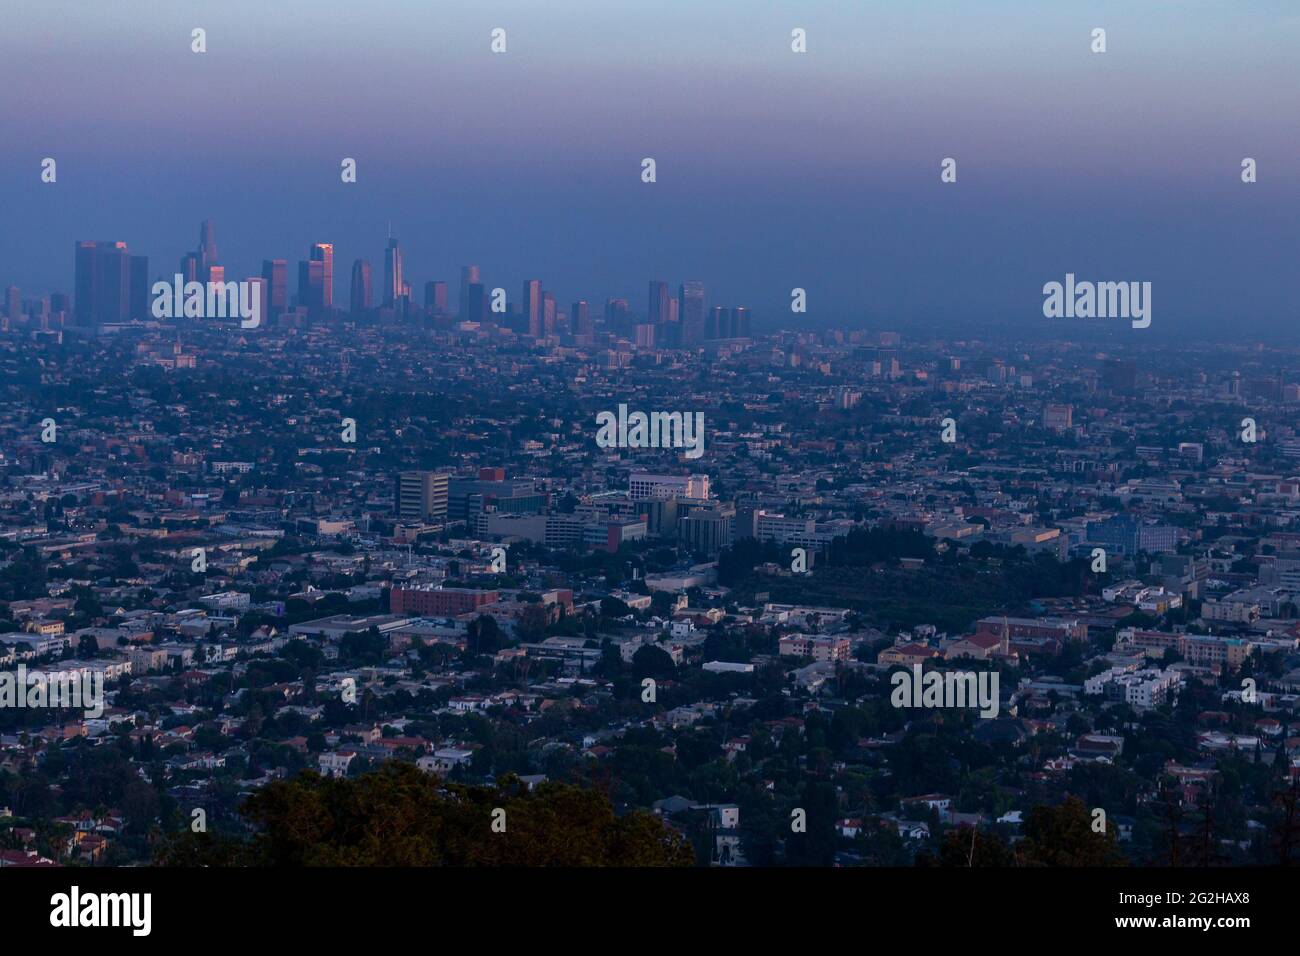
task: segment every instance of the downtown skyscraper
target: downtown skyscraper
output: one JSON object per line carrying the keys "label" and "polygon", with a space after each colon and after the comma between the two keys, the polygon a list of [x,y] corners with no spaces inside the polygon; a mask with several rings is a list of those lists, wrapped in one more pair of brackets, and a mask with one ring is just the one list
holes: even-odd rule
{"label": "downtown skyscraper", "polygon": [[368,311],[372,305],[372,269],[369,261],[364,259],[356,259],[352,267],[350,294],[350,311],[354,314]]}
{"label": "downtown skyscraper", "polygon": [[333,243],[314,243],[311,250],[311,260],[321,262],[321,278],[320,307],[327,312],[333,308]]}
{"label": "downtown skyscraper", "polygon": [[669,313],[671,297],[667,281],[652,280],[649,284],[649,290],[647,316],[647,323],[657,326],[661,325],[669,321]]}
{"label": "downtown skyscraper", "polygon": [[125,241],[78,241],[75,247],[75,301],[74,314],[76,325],[91,329],[104,325],[125,322],[130,316],[131,258]]}
{"label": "downtown skyscraper", "polygon": [[679,304],[678,312],[681,334],[681,345],[695,345],[703,340],[706,321],[704,283],[698,280],[688,280],[679,286],[678,300]]}
{"label": "downtown skyscraper", "polygon": [[557,317],[556,301],[552,293],[543,291],[542,295],[541,310],[541,335],[548,337],[555,334]]}
{"label": "downtown skyscraper", "polygon": [[537,338],[542,335],[542,298],[541,281],[537,279],[524,280],[521,299],[521,307],[523,327],[530,337]]}
{"label": "downtown skyscraper", "polygon": [[218,257],[215,236],[215,226],[211,220],[204,220],[200,225],[199,244],[196,256],[200,281],[209,281],[211,268],[218,264]]}
{"label": "downtown skyscraper", "polygon": [[263,315],[272,321],[278,319],[288,307],[287,279],[287,261],[283,259],[264,259],[262,265],[262,272],[261,276],[264,281],[264,289],[266,300],[263,304]]}
{"label": "downtown skyscraper", "polygon": [[439,280],[432,280],[425,283],[424,300],[424,305],[433,315],[441,315],[447,312],[447,282]]}
{"label": "downtown skyscraper", "polygon": [[459,314],[462,320],[477,320],[481,317],[477,315],[471,316],[470,287],[475,284],[481,284],[479,265],[467,265],[462,267],[460,283],[460,297],[458,301]]}
{"label": "downtown skyscraper", "polygon": [[396,308],[404,295],[405,283],[403,276],[403,262],[401,250],[396,239],[392,235],[390,225],[384,260],[384,280],[382,302],[383,308]]}
{"label": "downtown skyscraper", "polygon": [[580,337],[589,338],[594,332],[590,315],[589,303],[585,300],[580,300],[573,303],[570,310],[570,326],[573,334]]}

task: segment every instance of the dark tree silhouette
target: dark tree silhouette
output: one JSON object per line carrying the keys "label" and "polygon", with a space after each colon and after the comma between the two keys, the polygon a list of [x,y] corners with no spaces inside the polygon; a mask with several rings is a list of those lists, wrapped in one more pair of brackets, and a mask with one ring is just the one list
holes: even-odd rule
{"label": "dark tree silhouette", "polygon": [[[547,782],[531,792],[514,777],[503,778],[497,788],[447,784],[409,764],[393,763],[355,778],[325,778],[309,770],[291,781],[276,781],[251,796],[239,811],[257,830],[248,843],[186,831],[163,846],[155,857],[155,865],[279,866],[690,866],[695,857],[685,837],[644,810],[616,816],[608,798],[594,790]],[[493,829],[494,817],[504,821],[503,832]]]}

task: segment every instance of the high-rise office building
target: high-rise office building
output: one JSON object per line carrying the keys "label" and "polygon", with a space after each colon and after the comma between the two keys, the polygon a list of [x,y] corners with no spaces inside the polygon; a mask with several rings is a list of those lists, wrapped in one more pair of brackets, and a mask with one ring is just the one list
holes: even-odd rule
{"label": "high-rise office building", "polygon": [[474,282],[467,285],[465,306],[463,310],[462,320],[482,323],[486,321],[487,313],[487,303],[485,286],[480,282]]}
{"label": "high-rise office building", "polygon": [[353,265],[351,275],[350,298],[350,311],[355,314],[368,311],[372,304],[372,272],[370,262],[364,259],[356,259]]}
{"label": "high-rise office building", "polygon": [[443,314],[447,312],[447,282],[434,280],[426,282],[424,289],[424,307],[436,315]]}
{"label": "high-rise office building", "polygon": [[588,302],[584,300],[580,300],[572,304],[570,312],[570,322],[573,333],[577,336],[590,336],[593,332]]}
{"label": "high-rise office building", "polygon": [[152,318],[152,305],[148,272],[148,256],[130,256],[129,271],[128,315],[133,320],[146,320]]}
{"label": "high-rise office building", "polygon": [[731,546],[734,540],[737,510],[734,504],[714,503],[707,506],[690,510],[677,524],[678,541],[690,552],[711,557],[717,556],[723,549]]}
{"label": "high-rise office building", "polygon": [[542,299],[542,311],[541,328],[543,336],[550,336],[556,333],[556,302],[553,294],[549,292],[543,292]]}
{"label": "high-rise office building", "polygon": [[384,308],[395,308],[403,295],[404,286],[402,253],[396,239],[392,236],[390,227],[385,253],[384,268],[384,282],[382,304]]}
{"label": "high-rise office building", "polygon": [[1153,553],[1174,552],[1178,547],[1178,529],[1174,526],[1161,523],[1155,519],[1146,519],[1132,514],[1118,514],[1101,521],[1090,521],[1086,523],[1086,543],[1102,545],[1126,556],[1131,556],[1143,551]]}
{"label": "high-rise office building", "polygon": [[394,514],[401,520],[443,522],[447,519],[449,475],[425,471],[400,472],[396,481]]}
{"label": "high-rise office building", "polygon": [[606,301],[604,312],[604,318],[607,326],[612,330],[622,330],[627,322],[629,314],[629,304],[626,299],[616,298],[611,298]]}
{"label": "high-rise office building", "polygon": [[730,310],[721,306],[715,306],[710,310],[706,324],[705,337],[710,340],[728,337],[730,318]]}
{"label": "high-rise office building", "polygon": [[751,334],[751,310],[745,307],[727,308],[718,306],[711,309],[704,334],[709,339],[749,338]]}
{"label": "high-rise office building", "polygon": [[288,306],[287,287],[287,262],[283,259],[265,259],[262,264],[262,277],[265,282],[266,301],[262,314],[265,319],[273,321],[283,313]]}
{"label": "high-rise office building", "polygon": [[314,243],[311,250],[311,260],[322,262],[321,273],[321,283],[320,306],[323,311],[328,311],[333,308],[333,243]]}
{"label": "high-rise office building", "polygon": [[703,340],[705,329],[705,298],[703,282],[696,280],[683,282],[679,287],[679,317],[681,325],[681,340],[683,345],[694,345]]}
{"label": "high-rise office building", "polygon": [[210,268],[216,265],[218,261],[214,223],[210,220],[205,220],[201,223],[199,237],[199,246],[196,255],[200,277],[200,281],[219,281],[217,280],[210,280],[209,273]]}
{"label": "high-rise office building", "polygon": [[668,283],[662,281],[654,280],[649,283],[649,295],[647,320],[650,324],[658,326],[666,323],[669,319],[669,304],[670,296]]}
{"label": "high-rise office building", "polygon": [[660,328],[662,336],[662,344],[666,347],[678,347],[681,343],[681,328],[679,318],[679,300],[674,297],[670,297],[667,303],[667,311],[665,319]]}
{"label": "high-rise office building", "polygon": [[324,283],[324,264],[322,260],[312,259],[299,262],[298,290],[297,295],[298,305],[307,309],[309,316],[319,318],[323,311]]}
{"label": "high-rise office building", "polygon": [[751,337],[751,310],[747,307],[736,307],[733,311],[733,337],[740,338],[747,338]]}
{"label": "high-rise office building", "polygon": [[524,280],[521,301],[522,321],[528,335],[535,338],[541,336],[542,332],[541,316],[542,304],[541,280],[535,279]]}
{"label": "high-rise office building", "polygon": [[472,319],[478,321],[477,313],[471,316],[469,299],[470,295],[469,289],[472,284],[481,282],[479,266],[475,265],[467,265],[462,267],[460,285],[460,297],[457,303],[461,320]]}
{"label": "high-rise office building", "polygon": [[12,321],[18,320],[22,315],[21,295],[19,287],[11,286],[6,291],[6,316]]}
{"label": "high-rise office building", "polygon": [[125,241],[79,241],[76,245],[75,272],[75,320],[78,325],[87,328],[127,321],[130,309],[130,256]]}
{"label": "high-rise office building", "polygon": [[479,514],[486,512],[501,514],[538,514],[544,511],[549,499],[547,493],[536,491],[532,479],[506,479],[504,468],[480,468],[477,478],[451,477],[448,487],[448,520],[474,522]]}

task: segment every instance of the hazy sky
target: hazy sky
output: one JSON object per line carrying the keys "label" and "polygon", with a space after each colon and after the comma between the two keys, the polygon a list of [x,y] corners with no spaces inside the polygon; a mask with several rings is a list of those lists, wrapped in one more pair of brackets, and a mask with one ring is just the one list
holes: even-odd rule
{"label": "hazy sky", "polygon": [[[704,279],[710,304],[746,304],[789,325],[789,289],[808,288],[810,320],[886,320],[903,327],[937,318],[1043,322],[1041,285],[1072,271],[1081,278],[1152,281],[1153,327],[1297,327],[1300,311],[1294,280],[1300,260],[1300,4],[1286,0],[1145,0],[1141,2],[766,0],[363,0],[175,0],[46,0],[7,5],[0,43],[0,285],[71,291],[75,239],[122,239],[151,259],[150,274],[170,276],[180,255],[196,246],[199,220],[213,218],[228,278],[255,274],[263,257],[306,258],[311,241],[335,242],[335,299],[345,301],[351,260],[367,256],[378,271],[389,218],[418,298],[425,279],[447,279],[455,295],[460,264],[474,262],[515,300],[521,279],[539,276],[561,304],[619,294],[644,310],[647,279]],[[1259,183],[1242,184],[1239,163],[1247,155],[1259,161]],[[939,183],[941,158],[958,160],[958,183]],[[40,183],[40,160],[57,158],[58,184]],[[358,183],[340,183],[342,157],[358,160]],[[791,28],[807,29],[808,53],[790,52]],[[1089,52],[1092,28],[1106,28],[1108,53]],[[208,53],[190,52],[191,28],[206,28]],[[640,182],[640,160],[657,159],[658,183]],[[507,30],[508,53],[489,52],[492,28]]]}

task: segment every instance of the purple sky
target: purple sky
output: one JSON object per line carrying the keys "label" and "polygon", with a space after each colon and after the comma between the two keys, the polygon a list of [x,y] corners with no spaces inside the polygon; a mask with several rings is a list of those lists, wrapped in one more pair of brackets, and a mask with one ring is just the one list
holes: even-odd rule
{"label": "purple sky", "polygon": [[[1291,282],[1300,251],[1300,7],[1284,0],[1104,2],[738,2],[397,2],[68,2],[56,0],[9,9],[1,35],[0,280],[32,294],[71,289],[74,240],[123,238],[163,276],[196,241],[199,220],[214,219],[221,256],[233,276],[253,274],[263,257],[305,258],[311,241],[336,243],[336,297],[344,299],[351,260],[363,256],[380,266],[387,220],[402,243],[410,280],[455,279],[466,261],[515,298],[521,279],[537,275],[560,301],[621,295],[644,309],[646,279],[705,279],[711,304],[750,304],[759,316],[790,324],[789,289],[808,288],[811,321],[1041,321],[1041,285],[1070,271],[1088,279],[1153,281],[1154,327],[1287,329],[1300,318]],[[939,161],[957,158],[958,183],[939,183]],[[39,182],[42,157],[58,159],[58,183]],[[342,157],[358,159],[358,183],[339,182]],[[1240,160],[1258,160],[1259,183],[1240,183]],[[640,183],[641,157],[657,159],[658,183]],[[491,28],[507,29],[507,54],[489,52]],[[790,52],[791,28],[807,29],[808,54]],[[208,53],[190,52],[190,30],[207,29]],[[1107,29],[1107,53],[1089,52],[1092,28]]]}

